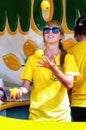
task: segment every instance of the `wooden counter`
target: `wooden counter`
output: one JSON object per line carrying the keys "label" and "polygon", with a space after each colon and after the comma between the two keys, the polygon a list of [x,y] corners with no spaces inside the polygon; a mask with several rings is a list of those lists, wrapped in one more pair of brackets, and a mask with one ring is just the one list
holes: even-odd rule
{"label": "wooden counter", "polygon": [[8,102],[4,102],[4,103],[0,105],[0,110],[4,110],[5,109],[14,107],[18,106],[22,106],[29,105],[30,104],[30,100],[25,100],[23,101],[14,101],[10,102],[12,101]]}

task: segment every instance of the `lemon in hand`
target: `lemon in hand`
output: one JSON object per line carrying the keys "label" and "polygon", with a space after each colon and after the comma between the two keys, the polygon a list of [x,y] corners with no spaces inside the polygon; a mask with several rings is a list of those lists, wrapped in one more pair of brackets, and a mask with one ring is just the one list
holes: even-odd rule
{"label": "lemon in hand", "polygon": [[14,95],[15,96],[18,92],[18,88],[12,88],[10,91],[10,95]]}
{"label": "lemon in hand", "polygon": [[40,57],[44,55],[44,51],[42,49],[38,49],[36,50],[34,56],[35,54],[35,58],[39,59]]}

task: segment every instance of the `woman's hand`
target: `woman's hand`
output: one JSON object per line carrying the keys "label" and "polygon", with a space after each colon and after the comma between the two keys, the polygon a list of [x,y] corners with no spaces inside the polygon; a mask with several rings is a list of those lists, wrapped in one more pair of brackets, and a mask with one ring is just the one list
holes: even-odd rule
{"label": "woman's hand", "polygon": [[11,99],[15,100],[22,97],[22,90],[18,88],[14,88],[10,89],[10,99]]}
{"label": "woman's hand", "polygon": [[49,58],[45,56],[41,57],[40,57],[42,61],[38,61],[38,65],[39,67],[43,67],[47,68],[51,70],[54,70],[52,69],[56,66],[56,62],[55,57],[53,61],[53,62],[49,60]]}
{"label": "woman's hand", "polygon": [[43,67],[45,67],[51,70],[58,80],[68,89],[72,88],[73,87],[74,77],[75,76],[69,75],[64,75],[62,71],[56,66],[56,62],[55,57],[53,61],[53,62],[48,59],[48,57],[44,56],[45,57],[41,57],[41,61],[42,59],[41,63],[39,60],[38,62],[38,66]]}
{"label": "woman's hand", "polygon": [[21,98],[23,94],[27,94],[28,93],[30,89],[31,83],[29,80],[24,80],[22,86],[18,86],[20,87],[10,89],[10,99],[17,100],[15,99]]}

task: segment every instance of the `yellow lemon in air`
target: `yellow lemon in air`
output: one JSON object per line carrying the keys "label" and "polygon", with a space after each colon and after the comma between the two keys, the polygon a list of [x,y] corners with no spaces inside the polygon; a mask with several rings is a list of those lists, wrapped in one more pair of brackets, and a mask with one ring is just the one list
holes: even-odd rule
{"label": "yellow lemon in air", "polygon": [[39,59],[40,57],[44,55],[44,51],[42,49],[38,49],[36,50],[34,56],[35,54],[35,58]]}
{"label": "yellow lemon in air", "polygon": [[50,8],[50,4],[47,0],[43,0],[41,3],[41,7],[44,11],[45,10]]}

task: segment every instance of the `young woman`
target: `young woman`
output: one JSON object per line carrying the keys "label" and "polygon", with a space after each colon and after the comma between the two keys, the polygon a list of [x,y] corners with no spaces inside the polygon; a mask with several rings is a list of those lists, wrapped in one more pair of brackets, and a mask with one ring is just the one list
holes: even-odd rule
{"label": "young woman", "polygon": [[52,20],[54,21],[51,21],[47,22],[43,30],[43,36],[45,44],[44,56],[39,59],[41,60],[37,60],[35,57],[35,55],[33,55],[29,57],[25,66],[20,77],[23,81],[24,79],[23,85],[19,87],[19,90],[17,94],[17,97],[11,97],[14,98],[19,98],[21,94],[26,94],[30,89],[31,83],[32,85],[32,89],[30,99],[30,110],[29,108],[30,114],[29,118],[30,120],[43,121],[51,121],[66,122],[70,122],[71,120],[70,112],[69,101],[67,93],[67,90],[72,88],[75,79],[79,74],[73,55],[69,54],[66,53],[62,46],[61,41],[64,36],[64,33],[62,28],[58,21]]}

